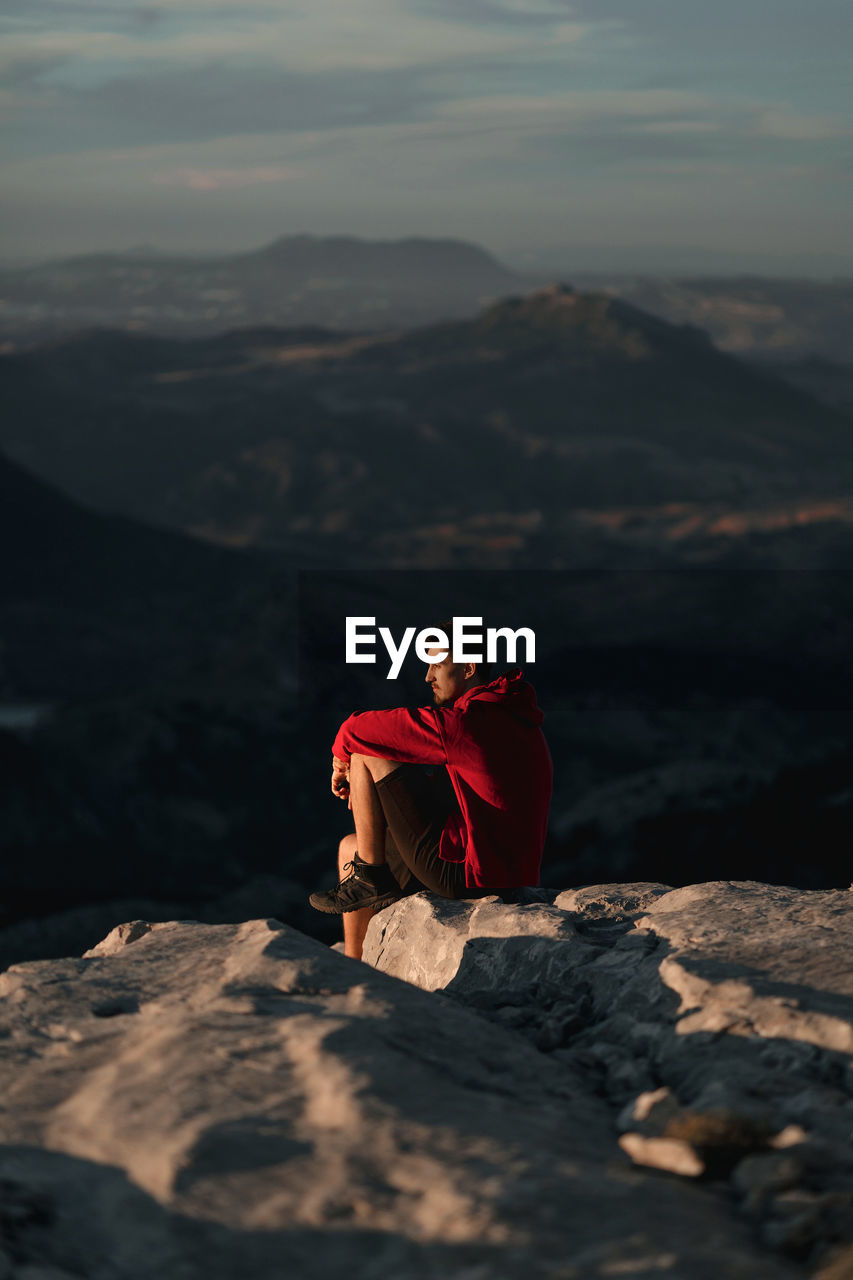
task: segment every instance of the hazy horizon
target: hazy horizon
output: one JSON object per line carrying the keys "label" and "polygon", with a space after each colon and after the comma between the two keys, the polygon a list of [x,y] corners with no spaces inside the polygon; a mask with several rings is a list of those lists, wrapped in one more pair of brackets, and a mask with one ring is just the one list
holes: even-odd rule
{"label": "hazy horizon", "polygon": [[228,0],[189,0],[118,7],[101,0],[33,0],[24,12],[0,2],[0,86],[8,120],[1,162],[4,260],[41,260],[150,243],[166,251],[228,252],[303,232],[381,239],[421,236],[474,241],[511,264],[525,257],[554,269],[696,271],[823,275],[852,271],[853,190],[848,180],[853,116],[844,51],[853,32],[853,12],[839,0],[815,0],[807,11],[793,0],[723,0],[713,9],[683,0],[494,0],[367,0],[356,9],[340,0],[316,0],[309,10],[288,11],[262,0],[241,7]]}
{"label": "hazy horizon", "polygon": [[518,247],[499,251],[478,240],[440,235],[421,237],[415,232],[385,237],[362,236],[342,229],[322,236],[308,230],[299,230],[258,243],[233,242],[216,245],[146,243],[105,245],[83,243],[42,254],[0,255],[0,268],[12,270],[102,254],[115,255],[211,259],[259,251],[280,238],[351,239],[367,242],[390,242],[421,238],[433,240],[462,241],[487,251],[502,265],[524,276],[550,278],[621,275],[720,277],[755,276],[779,279],[810,279],[828,282],[853,280],[853,257],[815,252],[788,255],[727,253],[697,246],[565,245],[533,249]]}

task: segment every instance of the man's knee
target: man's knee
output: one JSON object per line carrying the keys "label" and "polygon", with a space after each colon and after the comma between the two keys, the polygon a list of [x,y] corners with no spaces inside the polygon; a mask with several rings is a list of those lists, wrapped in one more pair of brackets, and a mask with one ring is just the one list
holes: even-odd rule
{"label": "man's knee", "polygon": [[361,762],[370,774],[374,781],[386,776],[398,768],[404,762],[385,758],[354,753],[351,758],[351,765],[357,761]]}

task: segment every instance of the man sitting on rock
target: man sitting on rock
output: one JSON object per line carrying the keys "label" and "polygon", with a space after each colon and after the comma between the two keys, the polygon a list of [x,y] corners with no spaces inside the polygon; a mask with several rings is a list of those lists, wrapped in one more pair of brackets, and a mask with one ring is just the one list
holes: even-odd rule
{"label": "man sitting on rock", "polygon": [[311,905],[324,912],[343,914],[345,954],[359,960],[369,920],[375,912],[401,897],[425,889],[448,898],[478,897],[505,889],[538,885],[552,786],[552,761],[541,727],[543,717],[532,687],[517,668],[491,680],[486,663],[456,662],[451,652],[431,647],[426,680],[432,691],[433,706],[357,712],[342,723],[333,744],[332,792],[352,808],[355,830],[339,842],[339,885],[310,895]]}

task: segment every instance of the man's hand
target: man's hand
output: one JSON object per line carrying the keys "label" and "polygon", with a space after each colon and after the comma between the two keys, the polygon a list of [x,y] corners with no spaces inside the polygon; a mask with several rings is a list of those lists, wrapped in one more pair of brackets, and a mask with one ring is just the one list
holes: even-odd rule
{"label": "man's hand", "polygon": [[333,755],[332,760],[332,770],[331,785],[332,793],[338,798],[347,800],[350,808],[349,797],[349,767],[347,763]]}

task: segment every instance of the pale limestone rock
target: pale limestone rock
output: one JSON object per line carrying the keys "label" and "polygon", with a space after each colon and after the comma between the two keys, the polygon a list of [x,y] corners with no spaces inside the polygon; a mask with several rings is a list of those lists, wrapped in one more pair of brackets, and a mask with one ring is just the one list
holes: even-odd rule
{"label": "pale limestone rock", "polygon": [[636,1163],[689,1177],[696,1177],[705,1172],[705,1165],[690,1143],[678,1138],[647,1138],[638,1133],[624,1133],[619,1138],[619,1144]]}
{"label": "pale limestone rock", "polygon": [[[785,983],[806,988],[819,1011],[849,1013],[849,1002],[838,999],[853,995],[853,964],[838,962],[853,943],[853,894],[848,890],[807,891],[752,882],[722,881],[676,889],[656,899],[646,916],[638,919],[636,924],[649,927],[674,950],[688,949],[695,962],[704,961],[713,979],[745,975],[711,973],[710,963],[752,971],[751,976],[773,984]],[[796,998],[796,992],[774,993]]]}
{"label": "pale limestone rock", "polygon": [[[755,1185],[732,1187],[754,1213],[768,1215],[762,1230],[768,1242],[814,1264],[837,1243],[853,1239],[853,1217],[845,1207],[853,1191],[853,895],[848,890],[812,892],[755,883],[717,882],[678,889],[652,884],[588,886],[558,894],[549,912],[475,902],[446,902],[426,894],[405,900],[377,915],[369,927],[364,957],[386,972],[452,996],[524,1037],[583,1076],[587,1088],[617,1108],[620,1143],[633,1159],[693,1176],[726,1177],[735,1167]],[[566,914],[562,928],[553,911]]]}
{"label": "pale limestone rock", "polygon": [[669,886],[654,882],[641,882],[637,883],[587,886],[563,891],[555,898],[555,906],[565,911],[590,914],[600,917],[614,916],[619,917],[637,913],[652,907],[663,897],[673,892]]}
{"label": "pale limestone rock", "polygon": [[783,1150],[789,1147],[799,1145],[806,1141],[807,1137],[805,1130],[799,1125],[788,1125],[771,1140],[771,1145],[774,1149]]}
{"label": "pale limestone rock", "polygon": [[[458,984],[462,954],[472,941],[479,939],[528,940],[526,945],[537,959],[529,979],[547,978],[553,957],[556,961],[556,972],[560,974],[562,949],[573,946],[577,934],[567,913],[556,906],[541,904],[506,905],[496,896],[479,899],[453,901],[419,893],[379,912],[369,924],[363,959],[375,967],[399,975],[427,990],[448,988],[455,978]],[[500,974],[495,973],[487,985],[500,985]],[[499,948],[495,953],[499,957],[504,949]],[[397,973],[404,966],[407,973]]]}
{"label": "pale limestone rock", "polygon": [[[125,929],[84,959],[19,964],[0,976],[0,1126],[0,1185],[19,1209],[14,1246],[16,1271],[28,1266],[100,1280],[262,1280],[405,1276],[465,1280],[663,1274],[670,1280],[782,1280],[802,1273],[762,1249],[750,1224],[693,1186],[633,1167],[619,1153],[607,1104],[587,1089],[584,1069],[444,997],[419,991],[270,920],[237,925],[161,924],[143,932]],[[583,943],[560,911],[528,912],[483,904],[473,943],[523,944],[542,947],[543,971],[551,973],[550,951],[605,955],[599,944]]]}
{"label": "pale limestone rock", "polygon": [[135,920],[125,923],[119,924],[99,943],[94,947],[84,952],[84,958],[113,955],[117,954],[129,945],[158,927],[143,920]]}
{"label": "pale limestone rock", "polygon": [[660,1135],[665,1129],[670,1120],[682,1114],[683,1109],[669,1088],[664,1086],[655,1090],[643,1092],[623,1108],[617,1123],[622,1132],[638,1132],[648,1135]]}

